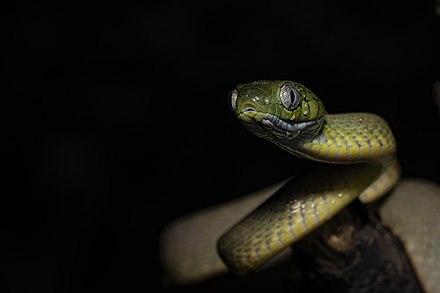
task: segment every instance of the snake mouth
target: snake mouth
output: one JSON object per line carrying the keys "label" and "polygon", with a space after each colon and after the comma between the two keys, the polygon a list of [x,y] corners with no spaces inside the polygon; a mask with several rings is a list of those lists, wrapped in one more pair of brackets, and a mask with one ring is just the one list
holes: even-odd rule
{"label": "snake mouth", "polygon": [[268,139],[282,139],[286,138],[291,140],[310,129],[316,130],[316,126],[322,125],[323,116],[312,120],[299,122],[287,121],[268,113],[264,113],[253,111],[246,111],[239,114],[239,118],[248,129],[256,135]]}

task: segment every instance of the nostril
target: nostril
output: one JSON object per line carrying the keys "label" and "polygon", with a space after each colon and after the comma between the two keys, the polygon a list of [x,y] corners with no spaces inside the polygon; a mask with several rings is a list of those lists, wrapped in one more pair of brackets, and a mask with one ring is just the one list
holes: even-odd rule
{"label": "nostril", "polygon": [[251,107],[249,107],[249,106],[245,108],[244,111],[245,112],[255,112],[256,111],[255,108]]}

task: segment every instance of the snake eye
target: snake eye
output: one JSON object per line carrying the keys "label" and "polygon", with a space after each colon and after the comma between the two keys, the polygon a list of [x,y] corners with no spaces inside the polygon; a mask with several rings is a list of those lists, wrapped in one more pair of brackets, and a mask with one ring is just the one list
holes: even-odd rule
{"label": "snake eye", "polygon": [[297,89],[291,84],[290,83],[286,83],[281,87],[280,94],[280,99],[282,104],[287,110],[291,110],[297,107],[300,101],[300,96]]}
{"label": "snake eye", "polygon": [[235,110],[236,108],[236,102],[238,94],[237,95],[237,90],[234,89],[234,90],[230,92],[228,100],[228,105],[231,110]]}

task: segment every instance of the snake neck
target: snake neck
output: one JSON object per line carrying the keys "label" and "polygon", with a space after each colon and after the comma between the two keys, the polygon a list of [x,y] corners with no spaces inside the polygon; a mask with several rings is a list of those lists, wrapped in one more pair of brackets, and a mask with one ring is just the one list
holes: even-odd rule
{"label": "snake neck", "polygon": [[396,151],[396,144],[391,130],[386,121],[377,115],[369,113],[348,113],[344,114],[334,114],[326,116],[324,124],[320,133],[314,138],[291,142],[293,144],[284,148],[298,156],[317,161],[329,163],[355,163],[375,160],[380,161],[394,156]]}

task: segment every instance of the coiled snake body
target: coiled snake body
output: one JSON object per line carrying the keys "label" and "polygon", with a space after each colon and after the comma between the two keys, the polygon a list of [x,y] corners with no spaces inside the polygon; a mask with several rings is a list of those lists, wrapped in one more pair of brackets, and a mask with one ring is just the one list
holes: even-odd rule
{"label": "coiled snake body", "polygon": [[[258,81],[239,85],[230,93],[230,107],[243,125],[253,133],[274,143],[293,154],[306,159],[327,163],[313,172],[290,181],[288,187],[277,193],[237,223],[234,223],[265,199],[267,195],[257,195],[244,200],[241,204],[233,203],[211,209],[175,222],[166,229],[162,237],[162,261],[174,277],[185,282],[183,275],[187,274],[188,279],[214,275],[226,269],[214,249],[216,245],[223,261],[229,269],[239,274],[253,271],[275,255],[324,223],[357,198],[366,203],[374,201],[390,191],[397,183],[400,171],[396,156],[396,143],[388,124],[377,115],[365,113],[328,114],[315,94],[299,83],[288,81]],[[434,197],[426,212],[427,216],[420,215],[420,229],[432,229],[432,236],[418,254],[413,244],[417,242],[409,240],[409,249],[413,255],[412,259],[425,288],[433,292],[439,288],[440,258],[434,243],[440,244],[440,220],[434,216],[440,206],[440,197]],[[414,233],[406,231],[402,220],[388,204],[383,210],[387,211],[384,217],[390,224],[397,223],[396,233],[403,237]],[[426,257],[419,253],[429,253],[431,260],[430,264],[422,263]],[[186,237],[191,228],[198,233],[198,237]],[[179,248],[172,248],[175,241],[179,241]],[[197,273],[192,273],[194,266],[198,269]],[[439,191],[434,188],[431,194],[435,194]],[[240,215],[231,217],[233,212]],[[250,210],[246,210],[246,200]],[[398,202],[395,207],[402,204]]]}

